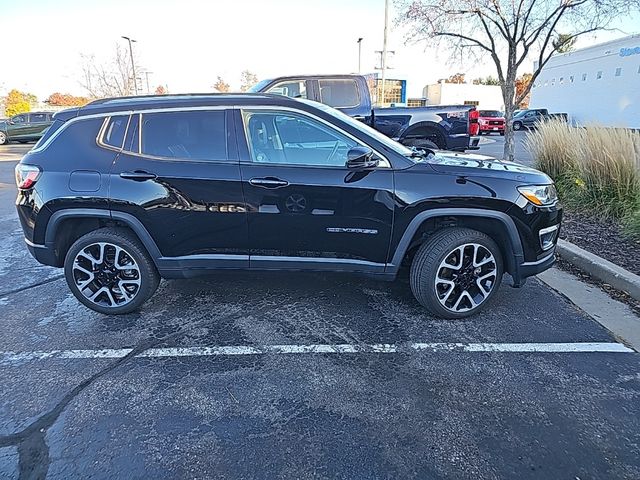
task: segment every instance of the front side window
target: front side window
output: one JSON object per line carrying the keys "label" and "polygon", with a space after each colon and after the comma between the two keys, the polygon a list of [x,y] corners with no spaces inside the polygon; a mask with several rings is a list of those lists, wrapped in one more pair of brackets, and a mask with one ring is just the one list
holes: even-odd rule
{"label": "front side window", "polygon": [[306,82],[302,80],[295,80],[293,81],[288,81],[279,83],[271,87],[267,91],[267,93],[270,93],[282,95],[293,98],[307,98],[306,86]]}
{"label": "front side window", "polygon": [[142,114],[141,141],[141,154],[157,157],[202,161],[223,161],[227,159],[227,138],[224,109],[213,111],[199,111],[167,112],[147,114]]}
{"label": "front side window", "polygon": [[354,107],[359,105],[360,99],[356,81],[352,79],[336,80],[326,80],[320,79],[319,82],[320,94],[321,102],[335,108]]}
{"label": "front side window", "polygon": [[102,141],[105,144],[118,149],[122,148],[125,134],[129,117],[128,115],[110,117],[103,134]]}
{"label": "front side window", "polygon": [[20,114],[21,115],[17,115],[11,118],[11,121],[15,124],[19,124],[26,123],[26,115]]}
{"label": "front side window", "polygon": [[345,167],[347,159],[347,154],[350,149],[358,145],[356,141],[319,121],[298,114],[286,112],[258,111],[243,111],[243,117],[246,135],[250,150],[252,161],[258,163],[286,164],[293,165]]}

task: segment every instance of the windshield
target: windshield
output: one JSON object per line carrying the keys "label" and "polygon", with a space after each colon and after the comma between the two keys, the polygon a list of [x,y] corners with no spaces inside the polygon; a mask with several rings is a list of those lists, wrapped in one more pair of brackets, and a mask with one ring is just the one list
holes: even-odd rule
{"label": "windshield", "polygon": [[336,118],[343,121],[353,127],[370,136],[390,149],[402,155],[407,156],[411,155],[415,152],[365,124],[360,121],[356,120],[340,111],[323,104],[313,101],[302,99],[297,99],[297,100],[311,105]]}
{"label": "windshield", "polygon": [[249,93],[260,93],[261,90],[268,84],[273,80],[270,79],[264,79],[251,87],[246,91]]}
{"label": "windshield", "polygon": [[480,110],[479,112],[479,116],[482,117],[491,117],[489,118],[503,117],[503,113],[499,111],[495,110]]}

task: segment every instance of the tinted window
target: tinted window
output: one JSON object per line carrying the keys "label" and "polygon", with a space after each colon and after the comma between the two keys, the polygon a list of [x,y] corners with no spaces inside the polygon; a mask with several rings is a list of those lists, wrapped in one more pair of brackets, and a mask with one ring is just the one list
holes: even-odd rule
{"label": "tinted window", "polygon": [[44,123],[48,121],[47,114],[45,113],[34,113],[30,114],[30,122],[33,123]]}
{"label": "tinted window", "polygon": [[225,111],[189,111],[187,112],[172,112],[149,114],[142,114],[141,150],[143,154],[161,157],[200,160],[227,160],[226,141]]}
{"label": "tinted window", "polygon": [[493,110],[480,110],[479,112],[479,116],[482,117],[501,117],[503,116],[502,112]]}
{"label": "tinted window", "polygon": [[297,80],[295,81],[290,81],[279,83],[268,89],[267,93],[271,93],[283,95],[294,98],[307,98],[306,87],[305,81]]}
{"label": "tinted window", "polygon": [[344,80],[319,80],[321,102],[333,107],[351,107],[359,105],[360,102],[358,88],[355,80],[346,79]]}
{"label": "tinted window", "polygon": [[17,115],[13,117],[12,116],[11,121],[16,124],[22,123],[26,123],[26,115]]}
{"label": "tinted window", "polygon": [[250,146],[252,161],[259,163],[268,163],[319,166],[345,166],[349,149],[357,145],[355,141],[339,132],[320,122],[297,114],[278,112],[243,112],[248,142]]}
{"label": "tinted window", "polygon": [[115,116],[110,118],[104,132],[102,140],[104,144],[112,146],[116,148],[122,148],[128,121],[128,115],[124,115],[122,116]]}
{"label": "tinted window", "polygon": [[53,121],[52,125],[47,128],[44,132],[42,137],[38,141],[34,147],[36,149],[43,145],[43,144],[65,123],[58,119]]}

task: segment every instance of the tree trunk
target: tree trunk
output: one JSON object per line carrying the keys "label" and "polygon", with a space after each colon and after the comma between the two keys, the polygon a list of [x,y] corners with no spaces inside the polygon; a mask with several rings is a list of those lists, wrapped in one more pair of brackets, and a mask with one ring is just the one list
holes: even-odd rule
{"label": "tree trunk", "polygon": [[511,44],[509,48],[507,68],[507,73],[505,82],[502,86],[503,97],[505,109],[505,142],[503,154],[503,160],[514,161],[515,145],[515,138],[511,123],[513,116],[513,111],[518,107],[515,105],[516,83],[516,78],[517,74],[516,67],[516,52],[515,45]]}

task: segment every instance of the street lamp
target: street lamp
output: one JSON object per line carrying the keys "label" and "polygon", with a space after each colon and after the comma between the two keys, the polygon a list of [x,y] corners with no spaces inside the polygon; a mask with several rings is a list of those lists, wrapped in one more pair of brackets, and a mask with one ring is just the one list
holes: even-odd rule
{"label": "street lamp", "polygon": [[363,38],[361,37],[357,39],[358,47],[358,74],[361,74],[361,50],[362,42]]}
{"label": "street lamp", "polygon": [[132,48],[132,43],[136,42],[136,40],[132,39],[131,38],[126,36],[124,36],[120,37],[128,41],[130,53],[132,68],[134,85],[134,89],[135,95],[138,95],[138,92],[136,76],[135,65]]}

